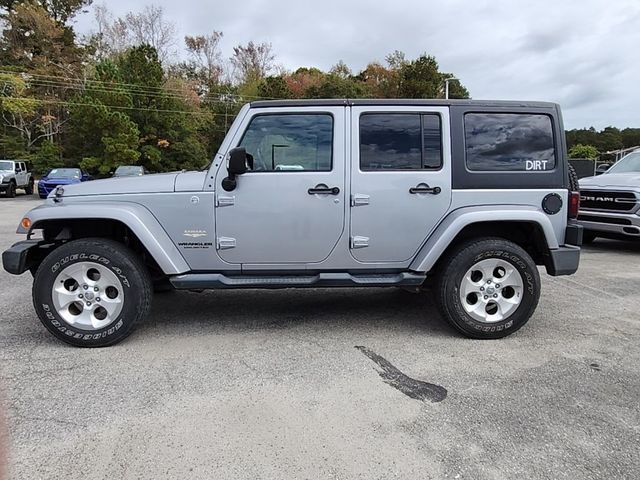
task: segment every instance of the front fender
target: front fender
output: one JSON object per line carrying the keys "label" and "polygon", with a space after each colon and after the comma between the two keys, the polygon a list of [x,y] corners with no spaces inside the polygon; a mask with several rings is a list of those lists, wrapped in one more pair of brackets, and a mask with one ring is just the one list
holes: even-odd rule
{"label": "front fender", "polygon": [[17,233],[26,233],[29,237],[33,230],[40,228],[44,221],[51,220],[69,220],[96,219],[115,220],[124,224],[135,234],[151,255],[165,274],[178,274],[188,272],[190,268],[177,248],[161,225],[151,212],[142,205],[126,202],[90,202],[92,203],[46,204],[29,211],[25,216],[31,221],[31,226],[28,230],[20,226]]}
{"label": "front fender", "polygon": [[469,207],[457,209],[445,217],[420,250],[410,266],[411,271],[427,272],[434,266],[440,257],[459,233],[466,227],[472,224],[487,222],[525,222],[534,223],[541,227],[545,237],[547,245],[550,250],[558,249],[559,245],[551,222],[545,213],[534,208],[522,206],[497,206],[490,211],[485,207]]}

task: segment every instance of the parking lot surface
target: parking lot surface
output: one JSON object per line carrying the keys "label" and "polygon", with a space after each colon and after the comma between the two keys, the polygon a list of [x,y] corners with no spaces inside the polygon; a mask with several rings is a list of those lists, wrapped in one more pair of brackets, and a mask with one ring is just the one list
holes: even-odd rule
{"label": "parking lot surface", "polygon": [[[363,289],[185,292],[156,295],[150,317],[123,343],[106,349],[78,349],[60,343],[44,330],[31,307],[31,275],[13,276],[0,271],[0,388],[4,393],[10,430],[10,473],[16,479],[208,478],[231,479],[364,478],[368,479],[637,478],[640,466],[640,245],[598,240],[583,251],[581,268],[576,276],[555,278],[543,275],[543,294],[536,314],[519,333],[499,341],[475,341],[462,338],[440,320],[429,297],[392,289]],[[0,198],[0,249],[22,239],[13,233],[23,213],[40,202],[21,195],[15,199]]]}

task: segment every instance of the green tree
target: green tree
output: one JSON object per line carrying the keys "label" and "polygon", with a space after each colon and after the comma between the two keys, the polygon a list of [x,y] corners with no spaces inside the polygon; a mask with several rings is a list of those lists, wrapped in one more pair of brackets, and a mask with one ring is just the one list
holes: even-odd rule
{"label": "green tree", "polygon": [[[51,18],[61,25],[65,24],[85,7],[89,6],[93,0],[40,0],[38,3],[43,7]],[[22,4],[29,3],[22,0],[0,0],[0,8],[5,10],[7,13],[11,11]]]}
{"label": "green tree", "polygon": [[30,161],[32,170],[36,175],[42,175],[50,169],[61,165],[61,150],[59,145],[55,144],[51,141],[45,140],[29,155],[25,157]]}
{"label": "green tree", "polygon": [[400,69],[400,96],[407,98],[437,98],[440,94],[442,86],[442,78],[438,69],[438,64],[433,56],[423,55],[416,60],[403,64]]}
{"label": "green tree", "polygon": [[366,86],[359,77],[354,77],[350,69],[343,61],[339,61],[336,65],[332,67],[328,74],[324,74],[320,83],[307,89],[306,96],[310,98],[359,98],[368,96]]}
{"label": "green tree", "polygon": [[619,149],[623,148],[623,144],[621,132],[618,128],[609,126],[603,129],[600,135],[598,148],[602,151],[607,151]]}
{"label": "green tree", "polygon": [[597,148],[592,145],[577,144],[570,148],[569,153],[569,158],[579,158],[594,159],[599,156],[599,152]]}
{"label": "green tree", "polygon": [[[154,48],[146,44],[128,50],[118,60],[119,72],[132,98],[132,107],[129,111],[129,117],[137,126],[140,137],[139,141],[140,163],[151,170],[158,171],[200,167],[207,163],[206,148],[201,141],[203,137],[199,133],[202,124],[207,121],[207,113],[199,110],[199,103],[193,102],[188,88],[180,89],[181,81],[172,78],[171,91],[166,90],[166,79],[162,65]],[[192,148],[184,148],[187,144]]]}
{"label": "green tree", "polygon": [[134,106],[133,95],[123,83],[123,77],[117,65],[111,61],[105,60],[96,65],[93,78],[86,82],[84,91],[72,99],[69,106],[70,118],[65,152],[68,165],[79,165],[94,174],[105,175],[112,171],[121,164],[136,164],[141,154],[138,150],[139,132],[137,125],[128,117]]}
{"label": "green tree", "polygon": [[20,75],[0,73],[0,116],[3,126],[19,135],[21,142],[20,155],[26,155],[37,141],[46,136],[43,119],[39,112],[41,104],[39,100],[31,95],[28,91],[27,83]]}
{"label": "green tree", "polygon": [[571,149],[575,144],[593,145],[597,147],[600,143],[598,139],[599,134],[594,127],[591,127],[587,129],[574,129],[566,132],[566,137],[568,148]]}
{"label": "green tree", "polygon": [[120,165],[136,164],[140,155],[138,148],[139,131],[135,123],[131,121],[126,114],[110,106],[105,105],[88,95],[83,95],[70,109],[71,113],[68,146],[69,164],[77,164],[94,174],[106,175]]}
{"label": "green tree", "polygon": [[640,146],[640,128],[626,128],[621,131],[621,136],[624,148],[628,148],[636,146]]}
{"label": "green tree", "polygon": [[283,76],[270,76],[262,80],[258,87],[258,96],[265,98],[271,98],[284,99],[293,98],[293,93]]}
{"label": "green tree", "polygon": [[[19,136],[23,143],[20,155],[25,156],[34,155],[40,148],[40,142],[45,150],[54,145],[57,150],[62,151],[63,133],[68,116],[65,104],[74,93],[75,82],[83,68],[84,48],[77,44],[73,28],[65,24],[81,7],[89,2],[66,0],[39,1],[31,0],[17,2],[0,0],[0,16],[4,27],[0,39],[0,64],[3,70],[19,72],[12,80],[5,73],[0,81],[2,96],[14,96],[13,105],[3,98],[2,122],[14,137]],[[7,87],[20,95],[7,94]]]}
{"label": "green tree", "polygon": [[[400,64],[399,75],[399,92],[401,97],[410,98],[442,98],[444,95],[444,89],[445,79],[452,78],[453,74],[440,72],[438,64],[434,56],[423,54],[418,59]],[[450,82],[450,98],[469,98],[469,93],[459,80],[455,82]]]}
{"label": "green tree", "polygon": [[306,92],[305,96],[309,98],[359,98],[366,97],[366,87],[363,83],[352,77],[344,77],[334,73],[330,73],[325,75],[320,84],[310,87]]}
{"label": "green tree", "polygon": [[80,72],[83,52],[83,48],[75,43],[75,35],[72,29],[63,25],[50,16],[46,9],[41,6],[36,2],[22,2],[15,5],[6,13],[4,21],[5,25],[0,42],[0,64],[16,66],[34,73],[52,75],[73,75]]}

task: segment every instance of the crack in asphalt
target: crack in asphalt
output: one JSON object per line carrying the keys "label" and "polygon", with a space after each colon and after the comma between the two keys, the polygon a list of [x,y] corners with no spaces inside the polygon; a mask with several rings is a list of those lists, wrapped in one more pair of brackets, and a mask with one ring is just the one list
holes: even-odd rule
{"label": "crack in asphalt", "polygon": [[354,346],[381,368],[377,371],[379,375],[385,383],[395,388],[404,394],[413,399],[421,401],[428,401],[435,403],[443,401],[446,397],[448,392],[444,387],[430,383],[414,379],[404,374],[386,359],[364,346]]}

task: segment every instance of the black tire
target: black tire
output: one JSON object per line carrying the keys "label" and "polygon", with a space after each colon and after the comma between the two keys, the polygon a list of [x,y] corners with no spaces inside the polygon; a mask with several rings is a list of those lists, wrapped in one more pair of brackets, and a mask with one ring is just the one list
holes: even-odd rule
{"label": "black tire", "polygon": [[26,195],[33,195],[34,191],[34,182],[31,178],[28,184],[24,189]]}
{"label": "black tire", "polygon": [[577,173],[572,165],[568,164],[569,182],[569,187],[572,192],[578,192],[580,188],[579,185],[579,179]]}
{"label": "black tire", "polygon": [[[137,322],[146,317],[150,309],[153,292],[151,282],[146,268],[134,253],[122,244],[108,239],[94,238],[71,241],[56,249],[47,256],[40,265],[36,273],[33,286],[33,301],[35,309],[43,325],[57,338],[74,346],[87,347],[102,347],[112,345],[121,341],[131,333]],[[101,329],[85,330],[69,324],[60,316],[53,303],[52,292],[53,285],[59,273],[78,262],[93,262],[113,273],[121,283],[124,299],[120,313],[110,324]]]}
{"label": "black tire", "polygon": [[[541,286],[539,274],[535,263],[527,252],[512,242],[499,238],[486,238],[465,243],[456,248],[444,262],[438,276],[435,293],[437,305],[443,318],[466,337],[477,339],[496,339],[505,337],[515,332],[525,325],[534,312],[539,300]],[[490,323],[476,320],[465,311],[460,298],[460,288],[464,276],[476,263],[489,259],[499,259],[511,264],[521,276],[523,285],[520,303],[514,312],[503,320]]]}
{"label": "black tire", "polygon": [[6,193],[6,197],[9,198],[14,198],[16,195],[16,185],[14,182],[10,182],[7,188]]}
{"label": "black tire", "polygon": [[586,231],[583,232],[583,237],[582,244],[585,245],[591,244],[597,237],[594,233]]}

